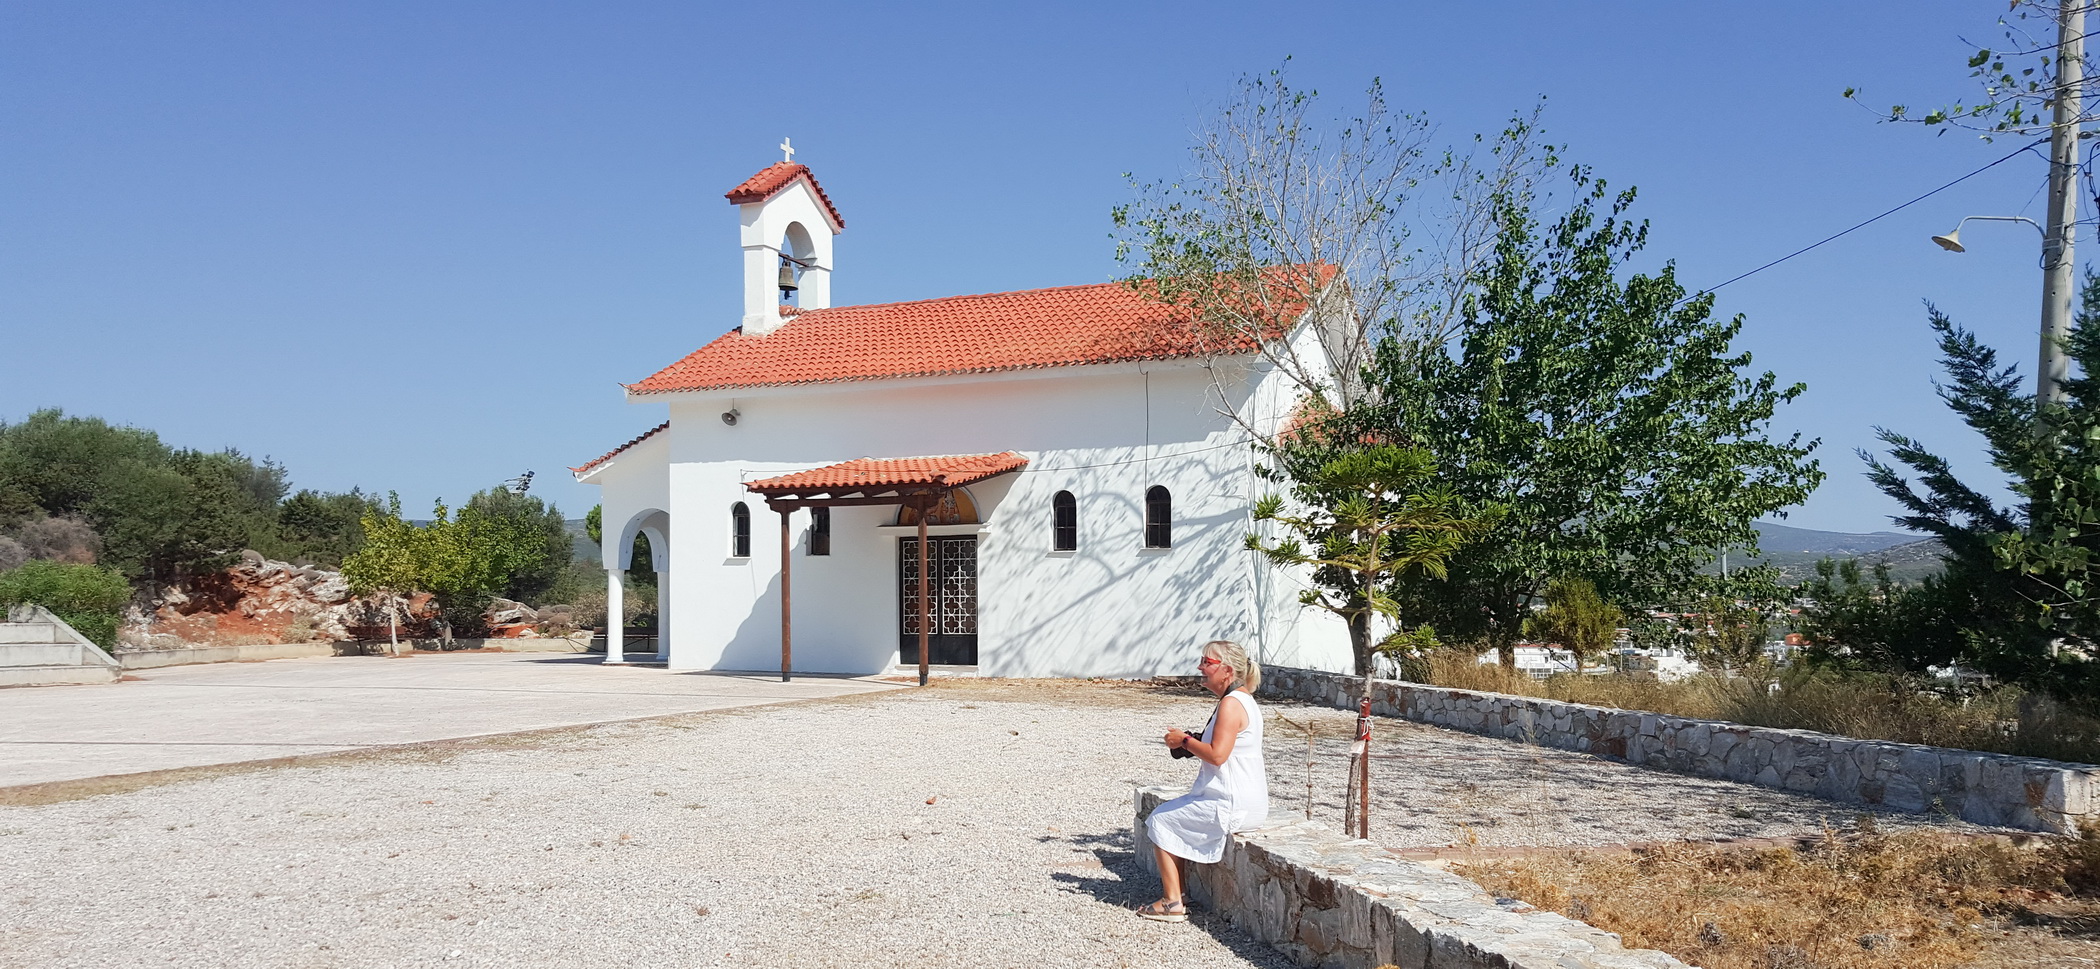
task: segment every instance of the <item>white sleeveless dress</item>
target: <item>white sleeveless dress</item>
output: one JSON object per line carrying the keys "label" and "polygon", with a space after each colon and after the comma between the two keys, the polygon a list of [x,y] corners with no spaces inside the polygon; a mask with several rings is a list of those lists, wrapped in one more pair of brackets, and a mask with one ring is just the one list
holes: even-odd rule
{"label": "white sleeveless dress", "polygon": [[[1241,703],[1247,718],[1224,764],[1215,767],[1203,761],[1189,793],[1163,803],[1147,818],[1147,832],[1152,842],[1175,856],[1201,863],[1216,863],[1222,856],[1231,833],[1260,826],[1268,816],[1268,794],[1262,744],[1262,716],[1256,701],[1244,691],[1235,690],[1226,695]],[[1200,739],[1212,744],[1217,726],[1214,718]]]}

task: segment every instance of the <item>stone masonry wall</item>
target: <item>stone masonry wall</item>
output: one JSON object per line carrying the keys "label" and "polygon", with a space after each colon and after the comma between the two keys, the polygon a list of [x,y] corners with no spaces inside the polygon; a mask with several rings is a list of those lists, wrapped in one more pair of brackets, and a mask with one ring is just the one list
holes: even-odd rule
{"label": "stone masonry wall", "polygon": [[[1276,946],[1301,965],[1361,969],[1393,964],[1411,969],[1684,969],[1685,964],[1662,952],[1624,949],[1618,937],[1586,924],[1509,899],[1497,900],[1476,884],[1445,871],[1399,858],[1367,841],[1349,839],[1317,821],[1282,822],[1234,835],[1223,858],[1214,865],[1185,865],[1185,894],[1256,938]],[[1165,788],[1143,787],[1136,790],[1133,838],[1141,864],[1156,876],[1154,852],[1145,832],[1145,819],[1163,801],[1180,792]]]}
{"label": "stone masonry wall", "polygon": [[[1503,739],[1584,752],[1630,763],[1811,794],[1838,802],[1892,810],[1950,814],[1975,823],[2054,833],[2076,833],[2100,804],[2100,768],[2039,759],[1882,741],[1861,740],[1808,731],[1770,728],[1376,679],[1371,681],[1372,713]],[[1260,693],[1357,709],[1364,678],[1322,671],[1264,668]]]}

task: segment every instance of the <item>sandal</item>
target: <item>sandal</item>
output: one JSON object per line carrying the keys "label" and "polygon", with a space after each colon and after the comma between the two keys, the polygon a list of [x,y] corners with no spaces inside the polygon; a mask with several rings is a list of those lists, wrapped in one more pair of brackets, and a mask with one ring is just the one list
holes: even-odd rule
{"label": "sandal", "polygon": [[1135,910],[1139,917],[1154,921],[1176,923],[1186,922],[1188,918],[1186,906],[1181,902],[1170,902],[1160,900]]}

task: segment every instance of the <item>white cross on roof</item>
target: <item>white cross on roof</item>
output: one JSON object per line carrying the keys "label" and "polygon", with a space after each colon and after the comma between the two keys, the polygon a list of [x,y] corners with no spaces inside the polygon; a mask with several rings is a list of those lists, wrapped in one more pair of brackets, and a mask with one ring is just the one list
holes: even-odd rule
{"label": "white cross on roof", "polygon": [[794,151],[788,138],[784,138],[782,143],[779,147],[784,153],[784,161],[791,163]]}

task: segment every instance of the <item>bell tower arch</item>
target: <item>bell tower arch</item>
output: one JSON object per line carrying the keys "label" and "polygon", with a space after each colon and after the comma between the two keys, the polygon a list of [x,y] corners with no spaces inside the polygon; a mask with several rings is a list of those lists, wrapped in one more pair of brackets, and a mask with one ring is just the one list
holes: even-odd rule
{"label": "bell tower arch", "polygon": [[745,336],[765,336],[786,322],[780,307],[790,293],[800,310],[821,309],[831,306],[830,275],[833,268],[833,241],[845,226],[842,219],[805,164],[792,161],[794,150],[786,139],[780,146],[786,157],[750,177],[724,196],[738,208],[743,256],[744,313],[742,326]]}

